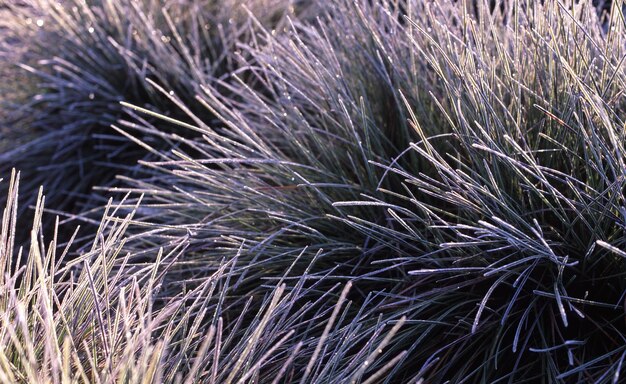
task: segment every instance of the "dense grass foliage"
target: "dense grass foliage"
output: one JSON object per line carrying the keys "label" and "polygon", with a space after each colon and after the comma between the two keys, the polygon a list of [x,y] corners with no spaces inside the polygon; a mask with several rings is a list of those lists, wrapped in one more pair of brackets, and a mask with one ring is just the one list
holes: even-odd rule
{"label": "dense grass foliage", "polygon": [[[179,241],[155,255],[156,262],[149,265],[134,265],[128,262],[131,254],[124,254],[124,234],[133,218],[134,211],[124,216],[119,215],[120,206],[108,206],[100,228],[90,249],[79,257],[67,260],[71,244],[59,245],[54,238],[47,246],[41,238],[42,195],[37,199],[36,218],[31,231],[32,241],[30,251],[16,250],[13,241],[17,229],[17,199],[19,176],[13,175],[10,181],[8,202],[3,214],[0,255],[2,298],[0,302],[0,341],[0,383],[193,383],[245,383],[260,377],[261,366],[267,373],[266,380],[283,381],[298,350],[312,343],[322,347],[321,341],[306,338],[294,346],[285,345],[298,329],[300,338],[323,327],[323,334],[363,342],[364,350],[346,357],[353,361],[352,369],[336,373],[337,377],[360,378],[362,374],[359,364],[362,359],[376,359],[376,348],[383,348],[398,328],[380,324],[378,337],[365,338],[352,327],[342,327],[346,295],[351,284],[344,287],[337,301],[327,293],[321,301],[329,307],[314,302],[300,308],[293,305],[315,288],[297,284],[287,292],[285,283],[280,281],[264,297],[233,298],[228,295],[235,260],[222,260],[216,271],[194,287],[165,298],[160,292],[165,287],[168,268],[177,262],[188,244]],[[335,374],[332,368],[320,366],[315,354],[308,359],[311,380]],[[17,269],[13,259],[27,257],[27,266]],[[253,301],[260,308],[258,312],[249,310]],[[346,355],[346,347],[335,350],[338,355]],[[337,344],[333,339],[327,345]]]}
{"label": "dense grass foliage", "polygon": [[[118,173],[125,173],[145,154],[111,129],[109,125],[126,116],[119,101],[133,102],[168,115],[180,115],[179,111],[146,80],[151,81],[192,101],[200,86],[211,84],[236,71],[237,43],[248,41],[257,22],[272,28],[282,28],[289,14],[307,17],[309,6],[297,6],[288,1],[270,1],[262,0],[247,2],[247,10],[239,0],[161,2],[153,0],[131,1],[70,1],[32,0],[19,3],[8,2],[4,14],[11,15],[3,24],[3,43],[0,51],[13,68],[5,68],[3,77],[26,76],[24,83],[29,88],[20,91],[19,104],[8,105],[7,132],[24,132],[25,137],[15,136],[0,158],[0,170],[5,175],[14,167],[19,167],[25,176],[24,188],[28,196],[35,195],[40,184],[48,186],[50,207],[68,212],[84,211],[94,205],[92,187],[105,185]],[[0,89],[7,96],[5,102],[13,101],[15,88],[10,81]],[[255,24],[250,17],[251,11],[256,15]]]}
{"label": "dense grass foliage", "polygon": [[[580,1],[337,1],[310,8],[284,1],[277,10],[260,1],[258,9],[225,8],[217,20],[235,19],[204,39],[196,36],[202,15],[217,12],[202,2],[178,2],[179,19],[155,2],[100,2],[71,11],[59,5],[44,9],[43,16],[60,19],[120,14],[123,5],[126,17],[102,18],[97,35],[123,64],[123,74],[101,73],[94,85],[132,79],[129,93],[114,93],[105,106],[83,95],[78,107],[61,97],[61,89],[79,89],[91,77],[87,42],[73,37],[73,56],[52,60],[61,76],[46,75],[53,90],[40,96],[71,124],[84,124],[74,111],[94,117],[101,128],[89,130],[80,145],[94,145],[107,138],[111,151],[138,160],[136,165],[102,157],[94,162],[68,160],[98,178],[94,163],[103,162],[119,175],[104,191],[113,196],[91,246],[44,245],[40,220],[43,204],[38,200],[29,256],[23,268],[13,244],[17,215],[17,177],[11,179],[1,241],[6,290],[2,333],[7,346],[0,350],[0,380],[29,382],[394,383],[530,382],[535,383],[622,383],[626,348],[626,207],[625,102],[626,23],[620,6]],[[79,187],[70,179],[55,179],[43,187],[71,189]],[[147,20],[143,37],[135,38],[133,21]],[[35,127],[59,116],[30,115]],[[124,20],[132,20],[128,30],[113,32]],[[73,36],[88,38],[84,22]],[[240,26],[225,36],[226,25]],[[153,30],[170,33],[151,38]],[[8,151],[5,157],[25,161]]]}

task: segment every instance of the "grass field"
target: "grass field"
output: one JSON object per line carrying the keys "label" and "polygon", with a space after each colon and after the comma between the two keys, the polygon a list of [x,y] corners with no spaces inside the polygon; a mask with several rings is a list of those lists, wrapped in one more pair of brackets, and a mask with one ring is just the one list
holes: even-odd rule
{"label": "grass field", "polygon": [[626,101],[626,23],[621,2],[550,0],[451,1],[415,0],[347,0],[310,2],[297,0],[25,0],[0,2],[0,172],[4,211],[0,228],[0,383],[364,383],[623,383],[626,379]]}

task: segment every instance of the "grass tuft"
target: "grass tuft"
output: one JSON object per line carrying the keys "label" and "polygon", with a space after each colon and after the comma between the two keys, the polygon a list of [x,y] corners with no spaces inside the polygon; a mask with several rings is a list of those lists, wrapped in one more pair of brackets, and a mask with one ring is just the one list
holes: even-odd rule
{"label": "grass tuft", "polygon": [[[7,117],[3,130],[6,143],[0,156],[0,172],[6,174],[14,167],[19,167],[26,176],[23,188],[29,196],[34,195],[41,184],[49,193],[50,207],[59,213],[78,213],[106,203],[106,198],[100,197],[91,188],[95,186],[108,185],[117,173],[132,174],[133,165],[147,154],[111,129],[110,125],[127,116],[119,101],[127,101],[150,108],[166,115],[180,115],[180,110],[154,87],[162,87],[190,102],[200,87],[222,81],[238,68],[239,54],[237,44],[250,38],[255,27],[248,12],[254,12],[259,23],[279,30],[285,24],[287,15],[307,14],[309,7],[297,7],[289,1],[254,1],[245,8],[240,0],[202,2],[194,0],[164,3],[154,0],[102,2],[30,0],[22,3],[7,3],[4,7],[8,16],[2,27],[6,34],[0,54],[7,59],[2,71],[6,77],[24,78],[20,95],[13,97],[16,88],[10,80],[2,89]],[[35,204],[32,199],[23,203],[24,208]],[[161,124],[161,129],[170,132],[173,128]],[[211,116],[204,113],[203,118],[210,120]]]}
{"label": "grass tuft", "polygon": [[[618,378],[624,355],[624,262],[619,241],[623,230],[623,130],[621,93],[624,23],[619,9],[614,6],[608,30],[590,4],[515,2],[492,10],[479,1],[477,7],[427,2],[335,2],[317,24],[293,20],[288,33],[278,36],[261,29],[250,44],[241,45],[251,63],[224,91],[216,86],[204,86],[195,99],[222,121],[216,128],[190,109],[180,125],[203,133],[201,141],[169,136],[177,148],[153,162],[144,162],[144,178],[121,178],[131,192],[148,194],[141,221],[154,228],[149,239],[134,246],[148,248],[171,236],[189,234],[191,246],[185,256],[192,266],[175,271],[181,282],[188,274],[205,275],[204,261],[229,252],[244,261],[236,287],[254,291],[265,289],[261,283],[288,267],[300,271],[317,254],[311,273],[322,275],[319,284],[326,287],[349,279],[355,286],[351,299],[390,322],[406,316],[406,326],[390,345],[389,358],[400,356],[382,382],[410,382],[423,377],[427,382],[558,380],[609,382]],[[354,317],[351,321],[365,333],[375,332],[376,320]],[[132,137],[138,127],[122,123],[120,129]],[[336,360],[338,369],[349,369],[349,361]],[[144,125],[140,132],[162,132]]]}

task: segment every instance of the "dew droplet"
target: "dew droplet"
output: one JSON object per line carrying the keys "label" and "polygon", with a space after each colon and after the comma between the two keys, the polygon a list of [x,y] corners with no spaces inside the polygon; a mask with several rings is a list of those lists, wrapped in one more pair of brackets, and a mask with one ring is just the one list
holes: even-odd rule
{"label": "dew droplet", "polygon": [[89,97],[90,100],[93,100],[95,97],[94,93],[90,93],[88,97]]}
{"label": "dew droplet", "polygon": [[44,25],[44,21],[42,19],[38,19],[36,22],[37,26],[42,27]]}
{"label": "dew droplet", "polygon": [[88,30],[88,31],[90,34],[94,33],[95,29],[93,27],[89,27]]}

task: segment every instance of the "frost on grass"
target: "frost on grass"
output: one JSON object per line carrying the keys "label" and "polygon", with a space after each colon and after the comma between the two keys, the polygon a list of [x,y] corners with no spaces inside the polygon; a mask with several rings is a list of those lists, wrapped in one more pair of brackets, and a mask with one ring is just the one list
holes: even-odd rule
{"label": "frost on grass", "polygon": [[[181,116],[180,110],[148,83],[148,79],[190,103],[201,87],[229,77],[230,73],[238,69],[239,54],[237,44],[246,42],[255,28],[249,13],[254,12],[257,22],[279,31],[283,29],[288,15],[308,17],[311,6],[297,6],[288,1],[256,0],[248,3],[237,0],[202,1],[192,0],[165,3],[155,0],[102,2],[31,0],[23,2],[3,4],[7,17],[1,23],[0,56],[8,65],[1,68],[2,76],[10,79],[0,85],[7,117],[2,127],[3,136],[12,139],[12,145],[0,145],[0,171],[5,175],[15,166],[26,175],[23,188],[31,198],[42,184],[49,193],[50,209],[72,213],[83,212],[107,201],[91,190],[95,186],[108,185],[117,173],[132,174],[134,164],[147,154],[109,128],[111,124],[127,116],[118,102],[126,101],[151,108],[167,115]],[[21,104],[9,103],[16,88],[11,78],[23,78]],[[169,133],[173,129],[162,124],[159,129]],[[22,203],[24,207],[35,204],[32,199]],[[213,118],[200,110],[207,121]]]}
{"label": "frost on grass", "polygon": [[[126,249],[126,231],[136,212],[136,207],[109,205],[102,220],[96,239],[89,250],[71,259],[67,258],[73,244],[58,244],[55,237],[47,244],[42,237],[41,218],[44,202],[41,192],[38,197],[29,250],[17,249],[14,241],[18,226],[16,199],[20,176],[13,174],[9,182],[9,193],[0,228],[0,288],[3,293],[0,302],[0,383],[8,383],[208,383],[245,383],[260,377],[266,382],[284,382],[296,369],[313,381],[335,374],[332,366],[322,365],[329,357],[325,348],[336,345],[339,338],[360,343],[365,349],[353,356],[347,349],[333,348],[333,360],[341,356],[353,361],[352,368],[335,373],[346,380],[361,378],[366,368],[358,365],[362,358],[374,363],[380,353],[376,351],[386,346],[406,319],[390,324],[381,322],[375,335],[361,334],[345,323],[345,315],[350,304],[346,299],[351,287],[350,282],[330,290],[317,302],[295,306],[316,287],[301,279],[279,281],[262,296],[234,297],[230,295],[235,260],[223,260],[214,271],[191,288],[172,292],[167,289],[168,269],[179,260],[188,243],[183,239],[157,251],[154,263],[132,263],[133,257]],[[299,352],[304,349],[315,349],[311,356]],[[321,337],[313,338],[306,335],[319,332]],[[294,365],[295,356],[302,367]]]}
{"label": "frost on grass", "polygon": [[[350,279],[356,287],[350,298],[389,322],[407,316],[406,324],[385,350],[387,359],[401,355],[381,381],[485,381],[550,380],[610,382],[619,378],[624,356],[624,272],[623,245],[624,131],[622,98],[624,43],[623,16],[615,7],[606,29],[593,6],[582,2],[573,8],[561,2],[512,2],[491,12],[481,3],[472,10],[454,2],[413,2],[335,2],[317,23],[292,22],[289,34],[278,36],[261,30],[251,44],[241,46],[250,60],[249,72],[223,90],[215,86],[204,87],[196,100],[222,121],[213,126],[190,110],[182,125],[204,133],[201,141],[168,137],[178,143],[172,152],[161,152],[158,161],[144,163],[144,178],[122,178],[132,192],[149,191],[141,220],[153,227],[151,242],[185,233],[191,239],[185,257],[191,265],[177,268],[177,276],[204,275],[203,261],[230,254],[242,262],[236,286],[256,293],[286,268],[307,272],[325,288]],[[351,318],[361,332],[377,332],[374,317]],[[128,123],[119,126],[130,138],[137,133]],[[342,359],[336,366],[347,370],[351,362]],[[133,246],[150,248],[149,242],[137,242]],[[251,78],[263,88],[250,88]]]}
{"label": "frost on grass", "polygon": [[[59,297],[92,298],[94,311],[85,312],[86,324],[76,336],[87,352],[74,352],[89,376],[128,361],[128,374],[143,378],[154,360],[164,367],[153,377],[167,381],[311,383],[332,382],[620,382],[626,355],[624,228],[624,89],[625,23],[619,6],[600,17],[591,2],[509,1],[490,9],[488,2],[360,1],[324,2],[319,18],[284,17],[280,30],[266,26],[254,12],[246,19],[245,39],[236,38],[237,66],[225,76],[189,80],[190,87],[171,91],[164,68],[144,83],[151,99],[126,99],[114,105],[130,113],[125,119],[114,118],[110,130],[144,155],[131,174],[120,169],[116,186],[108,191],[122,198],[110,207],[93,248],[71,262],[45,264],[30,275],[65,269],[58,281],[37,278],[47,287],[69,280]],[[25,351],[19,361],[50,361],[49,375],[55,375],[54,351],[42,360]],[[121,361],[111,346],[117,341],[139,354]],[[137,342],[121,331],[127,325],[117,313],[130,314],[129,329],[142,329]],[[54,306],[42,319],[60,317]],[[111,235],[120,245],[103,246]],[[132,213],[132,220],[107,218]],[[133,63],[130,45],[123,57]],[[179,45],[193,51],[193,41]]]}

